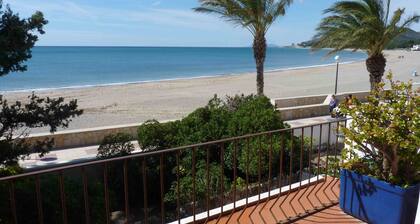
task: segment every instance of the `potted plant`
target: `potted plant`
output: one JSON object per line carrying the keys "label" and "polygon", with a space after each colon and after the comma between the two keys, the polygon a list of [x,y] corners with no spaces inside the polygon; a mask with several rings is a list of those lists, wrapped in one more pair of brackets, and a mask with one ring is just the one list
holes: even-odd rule
{"label": "potted plant", "polygon": [[392,74],[388,74],[387,78],[390,86],[390,90],[384,90],[385,83],[381,83],[370,94],[367,98],[367,103],[362,103],[355,98],[353,106],[344,105],[340,106],[340,111],[350,118],[347,126],[341,128],[345,136],[346,148],[343,152],[344,160],[340,175],[340,207],[347,213],[369,223],[414,223],[416,214],[419,196],[420,176],[420,104],[419,89],[414,90],[411,82],[406,83],[392,80]]}

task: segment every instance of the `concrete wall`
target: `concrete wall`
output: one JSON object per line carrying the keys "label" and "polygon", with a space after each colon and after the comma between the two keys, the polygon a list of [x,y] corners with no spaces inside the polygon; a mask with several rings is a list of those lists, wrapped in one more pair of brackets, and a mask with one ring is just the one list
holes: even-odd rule
{"label": "concrete wall", "polygon": [[[309,141],[312,137],[313,150],[315,150],[315,151],[319,149],[322,151],[327,149],[327,145],[335,145],[337,142],[337,123],[330,123],[332,124],[315,125],[312,129],[312,136],[311,133],[311,127],[303,128],[304,133],[304,137],[308,139]],[[302,134],[302,129],[298,129],[293,132],[296,137],[300,137]],[[329,148],[332,152],[335,148]],[[339,124],[343,126],[343,123]]]}
{"label": "concrete wall", "polygon": [[[137,130],[141,123],[113,126],[84,129],[64,131],[57,132],[51,135],[50,133],[35,134],[28,136],[28,140],[33,142],[42,140],[46,138],[55,138],[55,145],[54,149],[58,149],[96,145],[100,144],[105,136],[121,132],[130,134],[133,138],[137,138]],[[331,95],[315,95],[311,96],[307,96],[288,98],[271,99],[271,102],[276,105],[281,114],[283,120],[291,120],[328,115],[328,105]],[[370,92],[352,92],[353,96],[361,100],[365,98]],[[336,95],[340,102],[344,102],[344,97],[351,93],[341,93]],[[328,135],[324,131],[322,135]]]}
{"label": "concrete wall", "polygon": [[67,131],[63,131],[57,132],[53,134],[48,133],[34,134],[27,137],[28,142],[32,142],[41,141],[46,138],[54,138],[55,142],[54,149],[58,149],[87,146],[96,145],[100,144],[105,136],[121,132],[130,134],[133,138],[137,138],[137,129],[142,124],[138,123],[134,123],[136,124],[131,124],[114,126],[110,126],[94,128],[73,130]]}
{"label": "concrete wall", "polygon": [[307,105],[319,104],[323,103],[325,99],[328,95],[312,95],[312,96],[292,97],[284,98],[274,99],[274,105],[278,108],[283,108],[300,106]]}
{"label": "concrete wall", "polygon": [[[332,94],[327,95],[318,95],[306,96],[290,98],[284,98],[272,99],[272,102],[280,112],[283,120],[292,120],[320,116],[324,116],[329,114],[329,109],[328,105],[330,101]],[[340,103],[345,101],[345,97],[351,94],[356,98],[362,101],[367,97],[370,91],[361,91],[359,92],[352,92],[340,93],[336,95],[336,97]]]}
{"label": "concrete wall", "polygon": [[328,105],[320,104],[315,104],[313,105],[309,105],[293,107],[283,108],[278,108],[279,112],[280,110],[282,120],[293,120],[303,118],[313,117],[320,116],[328,114]]}

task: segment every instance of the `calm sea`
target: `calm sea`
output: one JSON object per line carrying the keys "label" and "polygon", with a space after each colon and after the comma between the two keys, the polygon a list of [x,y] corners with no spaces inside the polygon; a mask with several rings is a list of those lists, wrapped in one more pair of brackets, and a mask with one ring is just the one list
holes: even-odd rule
{"label": "calm sea", "polygon": [[[31,90],[57,88],[80,87],[100,85],[105,85],[185,78],[234,74],[255,71],[252,48],[216,48],[194,47],[34,47],[33,56],[27,63],[28,71],[21,73],[11,74],[0,78],[0,92],[8,91]],[[333,58],[325,58],[326,50],[315,52],[305,49],[283,48],[268,48],[265,70],[290,69],[302,67],[317,66],[334,63]],[[357,61],[365,58],[366,54],[358,52],[354,53],[345,51],[339,54],[343,62]]]}

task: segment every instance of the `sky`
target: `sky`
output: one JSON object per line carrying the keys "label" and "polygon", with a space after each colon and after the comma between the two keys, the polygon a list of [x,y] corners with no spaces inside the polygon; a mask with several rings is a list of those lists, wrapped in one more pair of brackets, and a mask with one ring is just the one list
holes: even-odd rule
{"label": "sky", "polygon": [[[45,28],[46,34],[40,37],[39,46],[185,46],[232,47],[251,46],[252,38],[251,33],[241,27],[235,26],[219,18],[215,15],[209,15],[196,13],[191,9],[198,6],[198,0],[2,0],[21,16],[28,16],[37,10],[42,11],[49,22]],[[309,40],[315,33],[315,29],[323,16],[322,12],[337,0],[296,0],[288,9],[285,16],[278,19],[272,26],[267,36],[268,43],[282,46]],[[415,12],[420,13],[420,0],[392,0],[392,10],[403,6],[409,16]],[[420,24],[416,24],[412,28],[420,32]]]}

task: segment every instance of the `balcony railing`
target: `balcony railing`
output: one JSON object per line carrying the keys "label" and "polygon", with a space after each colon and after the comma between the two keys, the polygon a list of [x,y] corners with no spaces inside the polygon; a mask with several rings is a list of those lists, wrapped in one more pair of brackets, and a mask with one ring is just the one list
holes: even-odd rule
{"label": "balcony railing", "polygon": [[340,153],[343,147],[338,140],[338,127],[345,124],[347,120],[335,120],[331,122],[259,133],[168,149],[144,152],[116,158],[87,162],[25,173],[14,176],[0,178],[0,223],[112,223],[116,222],[133,223],[196,223],[215,222],[252,223],[255,218],[267,223],[276,222],[292,222],[316,211],[338,203],[338,169]]}

